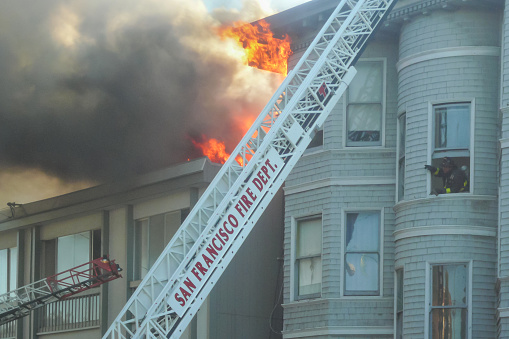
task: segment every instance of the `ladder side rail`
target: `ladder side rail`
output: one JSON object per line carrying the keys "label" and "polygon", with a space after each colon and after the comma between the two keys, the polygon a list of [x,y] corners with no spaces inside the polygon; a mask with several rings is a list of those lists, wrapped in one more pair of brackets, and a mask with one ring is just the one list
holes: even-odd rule
{"label": "ladder side rail", "polygon": [[[237,154],[238,156],[242,154],[243,145],[248,144],[252,136],[263,127],[270,128],[278,117],[270,114],[275,112],[276,116],[281,111],[285,104],[291,96],[287,88],[293,79],[297,71],[300,69],[315,46],[319,44],[320,36],[317,36],[305,54],[296,66],[282,84],[277,92],[273,96],[263,112],[255,122],[237,148],[224,166],[222,171],[218,173],[215,180],[209,185],[208,192],[205,192],[200,200],[204,200],[214,194],[213,190],[216,186],[217,182],[228,175],[227,171],[231,168],[237,166],[234,162]],[[180,247],[175,245],[176,242],[184,243],[183,236],[177,233],[167,247]],[[148,288],[153,289],[156,283],[148,281],[139,285],[137,290],[143,289],[145,284],[150,286]],[[332,24],[334,18],[331,16],[320,32],[326,32],[327,26]],[[347,0],[342,0],[340,5],[338,5],[334,13],[335,14],[339,13]],[[153,265],[154,272],[157,270],[158,262]],[[125,307],[120,313],[126,313],[129,307]],[[176,231],[179,233],[184,233],[184,227]],[[246,156],[242,156],[243,160],[247,163],[248,160]],[[260,144],[260,140],[256,139],[256,144]],[[263,135],[259,131],[258,136]],[[189,214],[188,218],[194,217]],[[185,226],[186,221],[182,224]],[[158,263],[160,265],[166,263]],[[148,275],[152,274],[149,271]],[[319,53],[315,51],[316,55]]]}
{"label": "ladder side rail", "polygon": [[[155,328],[158,326],[154,323],[151,327],[151,328]],[[160,316],[160,314],[163,314],[159,312],[155,312],[159,315],[158,316]],[[148,331],[147,333],[144,334],[149,335]],[[311,93],[314,93],[314,91],[311,91]],[[145,321],[147,321],[146,319]]]}
{"label": "ladder side rail", "polygon": [[233,160],[233,157],[232,158]]}

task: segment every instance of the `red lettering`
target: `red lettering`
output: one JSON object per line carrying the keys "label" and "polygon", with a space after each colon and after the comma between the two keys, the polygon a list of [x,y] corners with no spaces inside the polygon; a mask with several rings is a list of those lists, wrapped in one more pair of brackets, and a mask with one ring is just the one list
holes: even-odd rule
{"label": "red lettering", "polygon": [[261,170],[262,170],[265,175],[266,175],[268,179],[270,179],[270,175],[268,174],[268,170],[266,166],[262,166]]}
{"label": "red lettering", "polygon": [[252,204],[252,202],[248,200],[248,198],[244,195],[242,195],[241,200],[246,204],[247,208],[250,208]]}
{"label": "red lettering", "polygon": [[[245,216],[243,211],[241,209],[238,203],[235,207],[235,208],[239,213],[243,218]],[[240,201],[238,202],[241,204],[243,204]],[[242,205],[244,208],[244,210],[246,210],[244,206]]]}
{"label": "red lettering", "polygon": [[[218,237],[218,238],[221,242],[224,246],[225,245],[225,241],[228,241],[229,239],[228,233],[227,235],[223,229],[219,229],[219,234],[221,235],[222,239]],[[224,238],[224,242],[223,240]]]}
{"label": "red lettering", "polygon": [[228,217],[228,220],[231,226],[232,225],[233,227],[237,227],[238,225],[238,221],[234,215],[230,214]]}
{"label": "red lettering", "polygon": [[175,295],[175,299],[181,306],[185,306],[185,301],[187,301],[182,298],[182,296],[181,298],[177,292]]}
{"label": "red lettering", "polygon": [[[193,282],[191,282],[190,278],[188,278],[184,281],[184,285],[191,291],[189,292],[193,292],[193,291],[196,287]],[[186,299],[187,301],[187,298]]]}
{"label": "red lettering", "polygon": [[196,267],[193,267],[192,271],[191,269],[192,272],[196,277],[200,282],[201,280],[201,278],[199,276],[197,270],[196,272]]}
{"label": "red lettering", "polygon": [[[265,163],[274,173],[275,169],[275,167],[274,169],[270,163],[270,161],[268,158]],[[277,168],[277,165],[274,166]]]}
{"label": "red lettering", "polygon": [[256,188],[261,192],[263,188],[263,185],[260,179],[256,178],[255,177],[252,181]]}
{"label": "red lettering", "polygon": [[226,226],[227,226],[228,222],[225,221],[223,225],[224,230],[229,234],[233,234],[234,230],[233,232],[233,229],[230,229],[231,231],[228,230]]}
{"label": "red lettering", "polygon": [[199,262],[197,262],[195,266],[196,266],[203,275],[205,275],[208,270],[202,266],[203,265]]}
{"label": "red lettering", "polygon": [[191,295],[190,293],[185,290],[181,287],[180,286],[180,290],[185,299],[186,302],[187,300]]}
{"label": "red lettering", "polygon": [[[214,263],[212,262],[214,261],[209,258],[204,254],[202,254],[202,256],[204,260],[207,264],[209,268],[210,268],[210,266]],[[201,267],[201,264],[200,265]]]}
{"label": "red lettering", "polygon": [[221,246],[217,246],[215,240],[217,240],[218,239],[217,234],[212,240],[212,245],[215,249],[215,250],[209,247],[207,247],[207,251],[211,254],[212,254],[211,251],[214,251],[216,254],[217,256],[217,251],[221,251],[223,247]]}
{"label": "red lettering", "polygon": [[256,200],[257,196],[253,194],[253,193],[250,188],[247,188],[246,191],[250,197],[253,201]]}

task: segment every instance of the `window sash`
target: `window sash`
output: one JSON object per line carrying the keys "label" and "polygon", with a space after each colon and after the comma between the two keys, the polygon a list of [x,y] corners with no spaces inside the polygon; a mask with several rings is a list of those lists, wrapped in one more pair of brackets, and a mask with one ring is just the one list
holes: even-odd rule
{"label": "window sash", "polygon": [[468,280],[469,270],[467,264],[448,264],[444,265],[431,265],[431,289],[430,316],[431,338],[455,339],[466,338],[468,329]]}
{"label": "window sash", "polygon": [[366,295],[380,295],[380,244],[381,216],[380,211],[364,211],[362,212],[347,212],[345,218],[345,243],[344,266],[344,294],[357,296]]}
{"label": "window sash", "polygon": [[297,299],[302,299],[314,297],[318,297],[321,295],[322,273],[322,218],[310,218],[297,221],[296,232],[296,250],[295,267],[296,293]]}
{"label": "window sash", "polygon": [[57,272],[59,273],[90,261],[91,234],[90,230],[85,232],[64,236],[57,238]]}
{"label": "window sash", "polygon": [[449,104],[433,105],[434,127],[434,151],[459,150],[468,150],[470,147],[470,111],[471,113],[470,103],[453,103]]}
{"label": "window sash", "polygon": [[356,64],[357,73],[353,80],[349,86],[346,97],[347,101],[346,114],[346,146],[377,146],[382,144],[383,109],[384,97],[383,99],[384,69],[384,65],[382,61],[361,61]]}

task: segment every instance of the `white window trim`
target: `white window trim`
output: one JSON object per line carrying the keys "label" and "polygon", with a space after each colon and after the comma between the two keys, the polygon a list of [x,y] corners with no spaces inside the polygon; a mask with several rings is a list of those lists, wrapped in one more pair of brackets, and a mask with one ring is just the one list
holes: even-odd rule
{"label": "white window trim", "polygon": [[441,260],[439,261],[426,261],[425,265],[426,269],[425,274],[425,301],[424,324],[424,338],[429,339],[430,333],[430,323],[429,319],[431,308],[431,266],[434,265],[466,264],[468,265],[468,282],[467,280],[468,287],[467,296],[468,300],[467,304],[468,310],[467,323],[468,321],[467,332],[467,339],[472,339],[472,302],[473,260],[462,261],[460,260]]}
{"label": "white window trim", "polygon": [[342,138],[343,148],[353,149],[358,148],[368,149],[370,148],[377,149],[385,147],[386,121],[386,111],[387,101],[386,97],[387,85],[387,58],[360,58],[357,62],[368,62],[372,61],[379,62],[381,61],[383,65],[382,70],[383,81],[382,82],[382,109],[381,140],[381,145],[355,146],[347,146],[347,118],[346,120],[347,112],[347,95],[348,91],[345,91],[342,96],[343,108],[343,136]]}
{"label": "white window trim", "polygon": [[[394,309],[393,314],[394,320],[393,331],[393,335],[394,339],[396,339],[397,331],[397,287],[398,289],[397,280],[397,272],[398,270],[402,270],[403,274],[403,279],[404,281],[405,270],[404,265],[397,265],[399,266],[395,266],[394,273]],[[405,311],[404,302],[404,289],[402,290],[403,296],[403,306],[402,304],[403,310],[402,309],[403,314],[403,320],[404,318]]]}
{"label": "white window trim", "polygon": [[[358,299],[362,298],[373,299],[384,298],[383,287],[383,278],[384,242],[384,208],[366,208],[354,208],[342,209],[341,213],[342,217],[341,234],[341,257],[340,264],[341,262],[340,277],[340,296],[345,299]],[[365,212],[369,211],[380,211],[380,233],[379,246],[380,250],[379,275],[379,284],[380,294],[371,296],[369,295],[358,295],[360,296],[345,295],[344,287],[345,283],[344,266],[345,251],[346,227],[346,213]]]}
{"label": "white window trim", "polygon": [[[437,101],[428,101],[428,138],[427,147],[428,151],[426,164],[431,164],[434,147],[433,137],[434,131],[434,123],[433,125],[434,117],[433,106],[442,104],[463,103],[470,103],[470,140],[469,151],[470,155],[469,176],[469,191],[461,194],[466,194],[473,195],[474,191],[474,160],[475,156],[474,152],[475,132],[475,98],[452,98],[452,99]],[[426,195],[428,195],[431,190],[431,172],[426,171],[427,180],[426,185]],[[447,193],[440,196],[450,196]]]}
{"label": "white window trim", "polygon": [[[323,290],[323,225],[323,213],[318,213],[314,214],[310,214],[298,216],[291,216],[291,232],[290,239],[291,243],[290,250],[290,256],[291,260],[290,269],[290,301],[304,301],[309,299],[299,299],[296,292],[296,261],[296,252],[297,228],[297,224],[299,220],[307,219],[320,218],[322,221],[322,250],[321,254],[322,262],[322,288]],[[320,294],[322,295],[322,289]]]}
{"label": "white window trim", "polygon": [[[408,115],[407,117],[406,111],[403,111],[397,114],[397,128],[396,133],[397,137],[396,152],[396,175],[395,196],[395,200],[396,202],[400,202],[399,197],[399,163],[400,157],[399,159],[400,143],[400,131],[401,127],[400,124],[400,120],[401,116],[405,115],[405,123],[407,120]],[[405,139],[405,167],[404,172],[406,172],[406,136]],[[404,201],[405,199],[404,198],[400,201]]]}

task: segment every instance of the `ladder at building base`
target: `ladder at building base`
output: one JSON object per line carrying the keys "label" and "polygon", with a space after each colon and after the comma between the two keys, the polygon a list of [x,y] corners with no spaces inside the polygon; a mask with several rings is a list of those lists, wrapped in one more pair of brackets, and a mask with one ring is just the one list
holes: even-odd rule
{"label": "ladder at building base", "polygon": [[367,42],[397,0],[342,0],[294,69],[289,74],[204,193],[108,330],[103,338],[176,338],[180,337],[251,230],[309,144],[312,138],[322,126],[326,118],[345,90],[355,74],[354,64]]}
{"label": "ladder at building base", "polygon": [[0,325],[12,321],[30,314],[31,311],[52,302],[65,299],[73,295],[98,286],[110,281],[122,277],[119,273],[121,270],[114,260],[109,260],[107,256],[102,257],[25,286],[1,295],[0,296]]}

